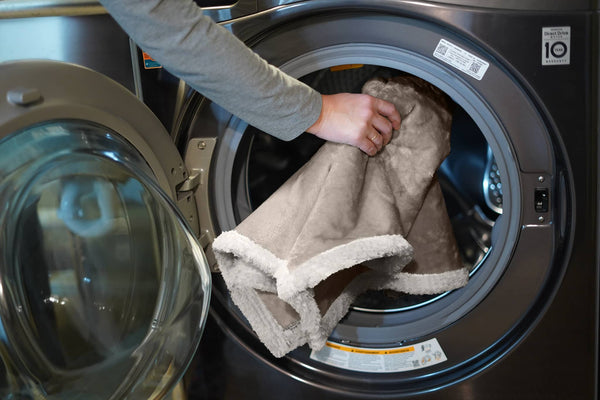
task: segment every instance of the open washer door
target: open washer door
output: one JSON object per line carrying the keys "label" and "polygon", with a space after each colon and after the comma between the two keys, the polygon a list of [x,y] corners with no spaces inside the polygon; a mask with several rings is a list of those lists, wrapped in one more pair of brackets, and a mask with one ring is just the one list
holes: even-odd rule
{"label": "open washer door", "polygon": [[0,205],[0,398],[96,399],[162,398],[182,375],[198,345],[206,319],[211,281],[203,252],[197,244],[192,226],[197,225],[193,196],[177,190],[188,177],[179,154],[158,119],[126,89],[102,75],[81,67],[56,62],[32,61],[0,64]]}

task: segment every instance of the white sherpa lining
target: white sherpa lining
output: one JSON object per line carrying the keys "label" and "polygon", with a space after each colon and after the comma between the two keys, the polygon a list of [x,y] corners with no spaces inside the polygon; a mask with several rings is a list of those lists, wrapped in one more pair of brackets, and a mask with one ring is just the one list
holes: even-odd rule
{"label": "white sherpa lining", "polygon": [[469,272],[468,268],[460,268],[462,269],[452,270],[440,273],[424,274],[414,274],[403,272],[393,275],[387,283],[380,288],[384,289],[389,289],[414,295],[421,295],[438,294],[447,291],[457,289],[464,286],[468,283]]}
{"label": "white sherpa lining", "polygon": [[[308,261],[298,268],[301,273],[293,274],[280,272],[287,269],[286,262],[278,258],[268,250],[235,231],[222,233],[213,243],[216,257],[234,302],[246,317],[263,343],[276,357],[280,357],[306,342],[314,349],[321,349],[330,333],[338,322],[347,312],[351,304],[360,293],[369,288],[390,289],[411,294],[433,294],[455,289],[467,284],[468,272],[467,268],[435,274],[413,274],[400,272],[393,274],[371,271],[357,275],[330,306],[324,316],[321,315],[315,300],[312,288],[333,273],[331,269],[325,270],[333,261],[338,266],[336,271],[356,265],[363,261],[401,252],[397,257],[402,267],[410,261],[412,249],[404,239],[400,241],[392,235],[361,239],[361,250],[357,251],[349,244],[342,245],[323,253],[323,257],[316,257]],[[283,287],[286,292],[285,300],[300,316],[299,324],[288,327],[282,327],[268,310],[258,295],[257,290],[275,293],[283,299],[279,291]],[[299,275],[307,286],[302,287],[297,284],[280,285],[277,279],[296,279]],[[311,276],[311,272],[317,275],[320,279]]]}
{"label": "white sherpa lining", "polygon": [[[319,254],[296,267],[291,272],[288,268],[287,262],[277,257],[272,253],[245,236],[235,231],[228,231],[218,236],[213,243],[213,250],[235,254],[246,263],[275,278],[278,296],[284,300],[289,301],[301,291],[314,287],[322,281],[335,273],[362,263],[368,261],[385,257],[393,258],[398,272],[411,260],[413,255],[412,246],[400,235],[385,235],[362,238],[337,246]],[[392,265],[387,260],[385,265]]]}

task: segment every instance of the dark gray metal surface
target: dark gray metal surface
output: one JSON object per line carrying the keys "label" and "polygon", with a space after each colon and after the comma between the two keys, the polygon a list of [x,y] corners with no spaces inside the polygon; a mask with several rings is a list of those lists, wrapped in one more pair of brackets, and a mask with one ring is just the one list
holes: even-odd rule
{"label": "dark gray metal surface", "polygon": [[[20,18],[50,16],[75,16],[105,14],[106,12],[99,2],[94,0],[2,0],[0,4],[0,18]],[[561,10],[592,10],[598,6],[598,0],[438,0],[430,3],[437,3],[487,9],[556,11]],[[222,21],[297,2],[296,0],[195,0],[197,4],[205,9],[205,13],[218,21]]]}
{"label": "dark gray metal surface", "polygon": [[[434,3],[461,6],[473,8],[509,10],[528,10],[545,11],[576,10],[580,11],[585,10],[593,10],[598,4],[598,0],[439,0],[435,1],[417,1],[416,4],[428,5]],[[258,0],[259,10],[265,10],[274,7],[299,2],[296,0]]]}
{"label": "dark gray metal surface", "polygon": [[[449,359],[464,361],[461,366],[444,372],[435,368],[419,372],[379,375],[340,370],[308,360],[308,348],[299,350],[282,359],[274,359],[265,352],[220,291],[215,291],[214,319],[227,336],[216,334],[203,344],[192,376],[193,398],[235,399],[306,398],[539,399],[594,399],[597,393],[597,314],[598,272],[594,239],[596,207],[596,125],[591,76],[597,73],[593,66],[593,31],[591,4],[553,3],[549,7],[575,7],[569,11],[545,12],[481,9],[445,4],[402,1],[325,1],[292,4],[233,22],[230,28],[270,61],[299,76],[313,68],[328,68],[325,46],[347,46],[348,55],[335,60],[356,61],[369,52],[362,48],[351,51],[356,43],[396,47],[430,59],[437,37],[449,37],[491,63],[490,74],[479,83],[451,69],[443,72],[425,68],[420,72],[437,83],[448,83],[444,90],[461,92],[444,73],[466,83],[489,105],[503,126],[513,154],[521,172],[531,172],[521,175],[523,214],[527,215],[534,191],[539,171],[551,188],[554,220],[550,226],[533,225],[500,240],[517,240],[512,263],[486,299],[453,324],[434,334],[448,345]],[[572,59],[569,66],[547,67],[541,65],[541,28],[547,26],[571,26]],[[483,344],[489,332],[496,332],[498,340],[482,356],[469,358],[469,349]],[[565,362],[565,345],[576,342],[589,352],[576,352],[577,363]],[[553,170],[540,167],[549,158],[558,164]],[[413,19],[414,24],[393,24],[400,18]],[[220,175],[232,173],[225,161]],[[403,57],[391,57],[390,64],[406,61]],[[312,61],[300,66],[300,53]],[[207,359],[221,359],[216,365],[203,363]],[[527,122],[535,114],[536,125]],[[239,146],[225,138],[226,145]],[[547,269],[535,270],[543,262]],[[405,63],[409,69],[419,63]],[[207,126],[220,124],[207,121]]]}
{"label": "dark gray metal surface", "polygon": [[4,0],[0,2],[0,19],[37,17],[50,16],[75,16],[90,15],[107,14],[106,10],[96,0]]}

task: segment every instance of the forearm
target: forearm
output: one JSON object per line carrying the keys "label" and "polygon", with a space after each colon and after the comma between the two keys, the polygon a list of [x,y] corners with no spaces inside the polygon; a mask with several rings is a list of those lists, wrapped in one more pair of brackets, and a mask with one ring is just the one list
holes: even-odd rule
{"label": "forearm", "polygon": [[250,50],[232,34],[202,14],[201,10],[190,0],[100,0],[105,7],[136,43],[172,73],[185,81],[196,90],[252,125],[282,139],[292,139],[304,131],[318,119],[321,108],[321,97],[316,91],[270,65]]}

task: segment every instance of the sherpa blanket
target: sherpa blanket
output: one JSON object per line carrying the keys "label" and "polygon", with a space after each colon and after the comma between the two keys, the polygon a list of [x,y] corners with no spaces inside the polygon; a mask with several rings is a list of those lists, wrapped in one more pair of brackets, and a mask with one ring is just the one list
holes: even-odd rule
{"label": "sherpa blanket", "polygon": [[299,170],[256,210],[232,231],[224,232],[214,240],[213,249],[231,296],[267,348],[278,358],[306,343],[319,350],[340,319],[345,315],[356,296],[367,289],[391,289],[411,294],[434,294],[461,287],[467,283],[468,271],[461,262],[436,174],[437,169],[450,150],[449,142],[451,117],[444,95],[426,82],[414,77],[398,77],[387,81],[375,79],[364,84],[363,92],[394,103],[402,117],[401,129],[394,132],[391,142],[376,156],[370,157],[354,147],[328,142]]}

